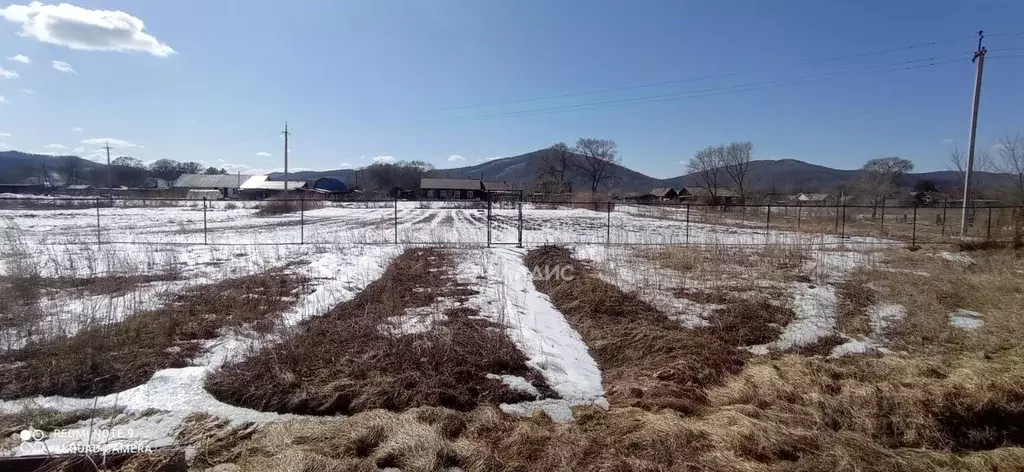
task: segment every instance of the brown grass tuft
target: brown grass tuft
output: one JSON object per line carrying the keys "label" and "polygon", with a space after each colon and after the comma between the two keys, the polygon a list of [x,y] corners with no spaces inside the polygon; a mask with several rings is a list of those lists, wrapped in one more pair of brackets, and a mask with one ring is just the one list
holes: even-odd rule
{"label": "brown grass tuft", "polygon": [[647,303],[594,276],[588,268],[573,258],[569,250],[561,247],[545,246],[529,252],[525,263],[530,267],[554,267],[570,265],[578,276],[571,281],[555,280],[536,282],[538,289],[547,294],[588,344],[602,369],[607,394],[613,405],[652,408],[670,408],[691,413],[703,402],[705,390],[740,370],[747,356],[739,347],[773,340],[794,315],[790,310],[759,301],[740,301],[718,310],[712,326],[693,329],[684,328]]}
{"label": "brown grass tuft", "polygon": [[[305,323],[300,332],[275,345],[263,349],[241,362],[227,365],[207,379],[207,389],[223,401],[261,410],[313,414],[349,413],[379,408],[399,410],[416,406],[438,405],[461,410],[473,409],[476,405],[520,401],[529,397],[510,390],[500,382],[485,377],[486,373],[520,375],[530,380],[548,396],[553,396],[539,375],[525,365],[526,359],[498,325],[478,317],[475,310],[459,305],[467,290],[453,282],[451,255],[446,251],[432,249],[410,249],[394,260],[380,279],[372,283],[354,298]],[[388,332],[384,328],[397,317],[411,317],[406,310],[431,306],[433,312],[423,316],[432,326],[420,332]],[[451,307],[432,306],[439,297],[453,301]]]}
{"label": "brown grass tuft", "polygon": [[160,369],[186,366],[201,350],[199,341],[216,337],[220,328],[246,326],[259,331],[268,331],[275,325],[277,316],[291,306],[305,279],[277,270],[266,273],[231,279],[188,290],[176,296],[165,307],[132,315],[120,322],[86,327],[73,335],[31,343],[19,350],[0,355],[0,399],[10,399],[36,395],[57,395],[84,397],[108,394],[142,384]]}

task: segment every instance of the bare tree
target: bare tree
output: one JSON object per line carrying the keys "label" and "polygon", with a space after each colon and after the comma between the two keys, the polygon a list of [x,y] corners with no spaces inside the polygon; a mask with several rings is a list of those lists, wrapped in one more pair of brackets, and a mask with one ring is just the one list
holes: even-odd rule
{"label": "bare tree", "polygon": [[72,156],[58,156],[58,169],[61,174],[65,175],[67,184],[81,183],[81,170],[82,168],[81,161],[78,157]]}
{"label": "bare tree", "polygon": [[751,142],[746,141],[744,142],[733,142],[724,148],[723,162],[721,163],[740,196],[741,201],[745,201],[747,194],[748,175],[751,161],[753,147]]}
{"label": "bare tree", "polygon": [[[958,180],[961,184],[960,191],[956,197],[962,197],[962,184],[965,180],[967,165],[967,158],[955,144],[950,154],[949,164],[946,169],[956,173]],[[975,171],[984,172],[989,170],[993,167],[990,155],[986,152],[981,152],[976,158],[973,168]],[[982,192],[983,188],[980,180],[974,179],[970,193],[970,198],[973,202]]]}
{"label": "bare tree", "polygon": [[1013,136],[1006,135],[1000,139],[998,146],[999,157],[994,163],[995,171],[1009,176],[1005,190],[1008,199],[1015,205],[1024,205],[1024,138],[1019,133]]}
{"label": "bare tree", "polygon": [[717,201],[718,191],[720,187],[720,177],[719,168],[723,166],[724,152],[721,152],[724,146],[709,146],[700,150],[691,158],[687,164],[687,169],[689,173],[697,174],[697,186],[706,189],[710,195],[712,201]]}
{"label": "bare tree", "polygon": [[574,167],[573,152],[564,142],[559,142],[551,146],[546,152],[542,158],[541,166],[538,170],[538,176],[544,185],[550,187],[558,192],[563,192],[571,178],[571,173]]}
{"label": "bare tree", "polygon": [[858,173],[855,184],[859,191],[863,193],[865,198],[871,202],[872,208],[872,218],[876,217],[878,206],[882,205],[897,192],[903,176],[913,169],[913,162],[897,157],[886,157],[869,160]]}
{"label": "bare tree", "polygon": [[588,138],[580,138],[572,151],[580,157],[574,161],[574,168],[590,182],[590,190],[595,193],[601,186],[615,181],[618,177],[617,172],[619,160],[617,153],[617,144],[611,140]]}

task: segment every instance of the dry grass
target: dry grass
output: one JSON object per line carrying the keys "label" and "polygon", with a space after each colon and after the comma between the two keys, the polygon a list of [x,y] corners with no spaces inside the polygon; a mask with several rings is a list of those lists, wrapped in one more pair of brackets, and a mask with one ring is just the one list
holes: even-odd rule
{"label": "dry grass", "polygon": [[[856,272],[855,279],[867,281],[878,291],[878,298],[888,302],[903,305],[907,312],[906,317],[892,334],[897,347],[915,354],[977,352],[991,352],[1018,345],[1024,337],[1024,312],[1020,311],[1024,303],[1024,252],[1008,249],[968,252],[974,263],[968,264],[948,261],[931,252],[890,251],[887,255],[888,271],[881,267],[865,267]],[[982,314],[985,324],[980,330],[967,331],[950,326],[948,314],[957,309],[973,310]]]}
{"label": "dry grass", "polygon": [[[242,362],[227,365],[207,378],[207,389],[223,401],[260,410],[324,415],[362,411],[378,408],[396,410],[425,405],[438,405],[466,411],[480,404],[512,403],[533,397],[508,390],[501,382],[484,377],[486,373],[519,375],[530,380],[548,396],[553,396],[539,375],[526,366],[526,359],[507,336],[503,328],[478,317],[476,311],[459,305],[470,292],[453,281],[451,254],[440,249],[410,249],[394,260],[379,279],[367,286],[361,293],[322,316],[310,319],[297,334],[254,353]],[[417,330],[390,329],[394,319],[409,319],[409,310],[430,307],[419,321],[433,324]],[[450,300],[451,305],[442,307],[435,305],[439,298]]]}
{"label": "dry grass", "polygon": [[255,214],[258,216],[272,216],[324,208],[325,206],[324,202],[319,200],[271,200],[261,205]]}
{"label": "dry grass", "polygon": [[144,383],[159,369],[185,366],[202,350],[199,341],[217,337],[220,328],[245,326],[258,331],[268,331],[276,324],[276,317],[295,302],[295,296],[306,280],[276,269],[262,274],[231,279],[188,290],[175,296],[168,305],[158,309],[134,314],[119,322],[89,326],[72,335],[30,343],[23,348],[0,356],[0,399],[10,399],[36,395],[56,395],[87,397],[117,392]]}
{"label": "dry grass", "polygon": [[572,280],[536,281],[538,289],[547,294],[587,343],[602,370],[608,399],[616,406],[636,406],[653,409],[666,407],[685,412],[692,412],[703,402],[706,389],[740,370],[747,356],[738,347],[766,342],[775,338],[793,315],[791,311],[760,301],[739,301],[717,310],[710,327],[686,329],[634,294],[628,293],[594,275],[590,269],[574,259],[567,248],[548,246],[531,251],[526,258],[528,267],[550,267],[571,266],[576,277]]}

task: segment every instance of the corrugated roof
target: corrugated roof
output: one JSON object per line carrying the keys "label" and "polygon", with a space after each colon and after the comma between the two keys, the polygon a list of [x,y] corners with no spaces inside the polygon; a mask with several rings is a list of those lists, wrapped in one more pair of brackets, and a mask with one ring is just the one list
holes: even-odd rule
{"label": "corrugated roof", "polygon": [[[699,187],[684,187],[684,190],[691,196],[710,197],[711,193],[707,188]],[[719,188],[715,190],[716,197],[739,197],[739,193],[731,189],[723,188]]]}
{"label": "corrugated roof", "polygon": [[215,174],[183,174],[174,181],[173,187],[180,188],[198,188],[202,189],[239,188],[241,184],[245,182],[253,176],[247,175]]}
{"label": "corrugated roof", "polygon": [[479,180],[471,179],[457,179],[435,178],[421,178],[420,189],[443,189],[466,190],[481,190],[481,183]]}
{"label": "corrugated roof", "polygon": [[831,197],[831,195],[826,193],[808,193],[799,195],[798,199],[805,201],[824,201]]}
{"label": "corrugated roof", "polygon": [[[255,175],[244,181],[239,188],[242,190],[285,190],[285,181],[272,181],[268,180],[269,176],[265,175]],[[304,181],[288,181],[288,190],[297,189],[305,187],[307,183]]]}
{"label": "corrugated roof", "polygon": [[650,195],[656,196],[659,197],[666,197],[666,195],[670,192],[674,191],[674,189],[670,187],[668,188],[655,188],[651,190]]}
{"label": "corrugated roof", "polygon": [[483,184],[485,190],[490,191],[507,191],[514,190],[514,188],[506,182],[502,181],[484,181]]}

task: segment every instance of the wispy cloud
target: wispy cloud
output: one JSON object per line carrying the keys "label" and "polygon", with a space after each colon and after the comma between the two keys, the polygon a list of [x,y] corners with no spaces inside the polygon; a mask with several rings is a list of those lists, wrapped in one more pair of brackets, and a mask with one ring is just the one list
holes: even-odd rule
{"label": "wispy cloud", "polygon": [[80,132],[85,131],[82,128],[78,127],[73,127],[72,130],[72,132]]}
{"label": "wispy cloud", "polygon": [[951,138],[946,138],[941,140],[941,143],[946,144],[951,144],[955,142],[955,140]]}
{"label": "wispy cloud", "polygon": [[0,132],[0,137],[8,137],[12,136],[11,133],[7,132]]}
{"label": "wispy cloud", "polygon": [[396,159],[392,156],[388,155],[383,155],[385,156],[377,156],[372,159],[375,163],[387,163],[392,162]]}
{"label": "wispy cloud", "polygon": [[495,160],[504,158],[501,156],[496,156],[495,157],[483,158],[479,158],[475,160],[478,162],[483,162]]}
{"label": "wispy cloud", "polygon": [[21,92],[28,94],[34,94],[35,92],[31,89],[24,88],[20,90],[23,91]]}
{"label": "wispy cloud", "polygon": [[0,66],[0,77],[7,79],[11,79],[18,78],[19,74],[17,72],[4,69]]}
{"label": "wispy cloud", "polygon": [[352,167],[352,164],[345,162],[344,162],[340,164],[340,167],[344,168],[345,167]]}
{"label": "wispy cloud", "polygon": [[69,63],[61,61],[53,60],[51,62],[53,69],[64,73],[73,74],[77,74],[77,72]]}
{"label": "wispy cloud", "polygon": [[144,148],[143,146],[120,139],[110,138],[91,138],[80,141],[80,143],[91,146],[104,146],[108,144],[112,147],[129,148],[133,147]]}
{"label": "wispy cloud", "polygon": [[464,159],[462,156],[458,155],[451,155],[448,159],[448,161],[452,162],[459,161],[463,161]]}
{"label": "wispy cloud", "polygon": [[44,148],[49,149],[54,149],[63,150],[67,149],[67,147],[63,145],[59,144],[48,144],[43,146]]}
{"label": "wispy cloud", "polygon": [[6,59],[24,64],[28,64],[32,63],[30,58],[26,56],[21,54],[17,54],[17,55],[9,57]]}
{"label": "wispy cloud", "polygon": [[6,98],[4,96],[0,95],[0,104],[3,104],[7,102]]}
{"label": "wispy cloud", "polygon": [[0,143],[0,150],[6,150],[10,149],[9,146],[5,143]]}
{"label": "wispy cloud", "polygon": [[144,52],[157,56],[165,57],[175,52],[172,48],[144,31],[144,24],[142,20],[122,11],[88,9],[66,3],[47,5],[37,1],[33,1],[27,5],[14,4],[0,10],[0,16],[13,23],[21,25],[21,36],[35,39],[42,42],[80,50],[103,51],[133,51]]}
{"label": "wispy cloud", "polygon": [[266,157],[271,157],[271,154],[268,152],[263,151],[255,153],[257,156]]}

